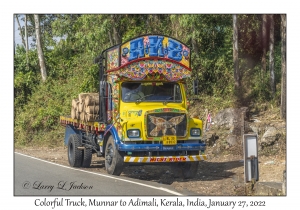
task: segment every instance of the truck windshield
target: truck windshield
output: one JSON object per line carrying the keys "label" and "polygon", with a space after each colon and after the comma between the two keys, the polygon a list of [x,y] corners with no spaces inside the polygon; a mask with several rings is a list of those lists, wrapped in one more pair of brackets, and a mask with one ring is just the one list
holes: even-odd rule
{"label": "truck windshield", "polygon": [[122,85],[122,101],[127,102],[136,102],[140,101],[157,102],[172,102],[179,103],[182,101],[182,97],[180,89],[180,87],[177,83],[167,82],[123,82]]}

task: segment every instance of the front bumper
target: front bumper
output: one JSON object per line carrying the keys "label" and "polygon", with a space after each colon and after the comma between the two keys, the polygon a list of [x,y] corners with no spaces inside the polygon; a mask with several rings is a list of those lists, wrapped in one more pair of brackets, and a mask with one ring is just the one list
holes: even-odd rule
{"label": "front bumper", "polygon": [[207,156],[205,155],[189,155],[185,156],[162,156],[144,157],[137,157],[125,156],[124,158],[124,162],[127,163],[157,163],[168,162],[166,163],[175,162],[191,162],[207,160]]}
{"label": "front bumper", "polygon": [[140,151],[200,151],[204,152],[206,148],[206,144],[204,143],[179,143],[175,145],[163,145],[158,143],[156,144],[127,144],[121,143],[117,145],[119,151],[135,152]]}

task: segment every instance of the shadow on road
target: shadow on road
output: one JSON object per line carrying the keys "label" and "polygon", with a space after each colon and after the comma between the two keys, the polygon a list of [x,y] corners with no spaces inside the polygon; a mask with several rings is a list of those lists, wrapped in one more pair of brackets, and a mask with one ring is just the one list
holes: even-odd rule
{"label": "shadow on road", "polygon": [[142,180],[152,181],[164,184],[171,184],[175,181],[179,182],[196,181],[208,181],[219,180],[229,178],[234,178],[235,173],[231,171],[232,169],[244,166],[243,162],[239,161],[217,162],[212,162],[204,161],[199,163],[199,168],[196,177],[189,179],[183,179],[182,177],[176,178],[170,166],[160,165],[161,166],[155,165],[147,165],[129,166],[125,167],[121,175],[124,176],[137,179]]}

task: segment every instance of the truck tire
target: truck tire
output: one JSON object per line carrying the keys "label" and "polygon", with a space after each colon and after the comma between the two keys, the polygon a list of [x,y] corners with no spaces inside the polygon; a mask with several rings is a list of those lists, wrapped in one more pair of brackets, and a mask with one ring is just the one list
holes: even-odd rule
{"label": "truck tire", "polygon": [[70,166],[75,167],[81,167],[82,163],[83,154],[82,151],[77,148],[82,145],[81,144],[79,136],[76,134],[71,134],[68,141],[68,159]]}
{"label": "truck tire", "polygon": [[83,152],[82,167],[86,168],[90,167],[91,162],[92,158],[92,149],[90,148],[85,148]]}
{"label": "truck tire", "polygon": [[113,136],[110,136],[106,144],[105,153],[105,167],[108,173],[109,174],[118,176],[122,173],[124,165],[124,159],[123,161],[124,155],[116,149],[116,147]]}
{"label": "truck tire", "polygon": [[194,178],[196,176],[199,164],[199,162],[197,161],[195,162],[188,162],[184,163],[183,167],[182,168],[183,176],[185,179]]}

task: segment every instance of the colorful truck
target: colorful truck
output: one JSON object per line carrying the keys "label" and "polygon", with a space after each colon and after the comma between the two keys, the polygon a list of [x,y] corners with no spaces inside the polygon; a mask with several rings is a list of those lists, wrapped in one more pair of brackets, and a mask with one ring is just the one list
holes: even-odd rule
{"label": "colorful truck", "polygon": [[201,137],[203,132],[202,121],[197,118],[190,118],[188,110],[189,102],[187,98],[187,78],[191,77],[191,51],[186,45],[175,39],[167,36],[150,34],[141,36],[104,50],[94,61],[99,64],[99,110],[96,121],[88,122],[64,116],[59,117],[61,124],[65,126],[65,138],[64,142],[68,149],[69,164],[74,167],[90,167],[92,154],[105,158],[105,168],[110,175],[121,175],[124,165],[147,164],[170,164],[176,174],[180,174],[187,178],[193,178],[197,172],[199,161],[206,160],[205,150],[206,146]]}

